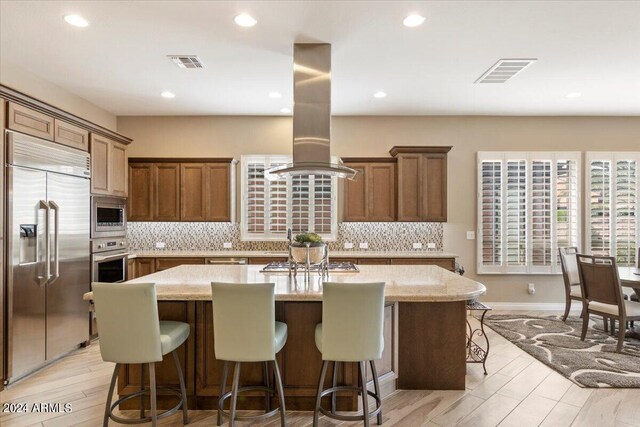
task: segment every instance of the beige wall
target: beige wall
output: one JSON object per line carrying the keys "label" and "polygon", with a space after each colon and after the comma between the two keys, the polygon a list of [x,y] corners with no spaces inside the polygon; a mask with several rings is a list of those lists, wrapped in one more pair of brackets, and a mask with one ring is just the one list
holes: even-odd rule
{"label": "beige wall", "polygon": [[[475,241],[465,240],[466,231],[476,229],[476,151],[504,150],[625,151],[640,151],[640,117],[503,117],[481,116],[421,116],[417,117],[334,117],[332,131],[332,153],[341,156],[387,156],[389,148],[395,145],[450,145],[454,147],[450,153],[448,182],[449,202],[448,222],[445,227],[445,250],[458,254],[470,277],[485,283],[489,289],[485,301],[540,302],[563,302],[561,279],[557,276],[475,275]],[[243,154],[286,154],[291,152],[291,119],[286,117],[118,117],[118,131],[134,139],[129,151],[130,156],[165,156],[188,157],[212,156],[237,157]],[[529,282],[536,283],[537,293],[531,297],[525,288]]]}
{"label": "beige wall", "polygon": [[36,75],[25,69],[14,64],[3,61],[0,64],[0,83],[14,89],[41,100],[61,109],[71,113],[111,130],[116,130],[116,116],[108,111],[102,109],[88,101]]}

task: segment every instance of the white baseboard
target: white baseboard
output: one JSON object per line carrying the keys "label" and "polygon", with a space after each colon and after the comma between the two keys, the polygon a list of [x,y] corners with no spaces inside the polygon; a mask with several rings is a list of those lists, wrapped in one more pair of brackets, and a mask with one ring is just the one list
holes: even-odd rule
{"label": "white baseboard", "polygon": [[[556,311],[563,312],[565,308],[565,303],[530,303],[508,302],[489,302],[481,301],[485,304],[495,310],[533,311]],[[578,301],[573,301],[571,307],[571,312],[580,312],[582,309],[582,304]]]}

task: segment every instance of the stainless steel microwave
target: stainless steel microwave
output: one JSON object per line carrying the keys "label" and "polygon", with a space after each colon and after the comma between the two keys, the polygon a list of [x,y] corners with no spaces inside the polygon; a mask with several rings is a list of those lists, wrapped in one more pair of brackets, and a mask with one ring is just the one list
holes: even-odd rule
{"label": "stainless steel microwave", "polygon": [[120,237],[126,236],[126,203],[125,199],[110,197],[100,197],[92,196],[91,238]]}

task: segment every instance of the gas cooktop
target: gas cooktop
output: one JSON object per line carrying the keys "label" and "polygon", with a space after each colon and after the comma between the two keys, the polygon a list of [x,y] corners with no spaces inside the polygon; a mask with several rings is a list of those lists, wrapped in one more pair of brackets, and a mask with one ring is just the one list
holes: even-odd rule
{"label": "gas cooktop", "polygon": [[[329,262],[328,267],[328,271],[331,273],[355,273],[359,272],[357,267],[353,262],[339,261],[334,262]],[[266,265],[260,272],[267,273],[289,273],[289,263],[285,261],[274,261]],[[320,273],[320,265],[313,265],[309,267],[311,273]],[[301,273],[305,271],[306,267],[302,265],[298,265],[298,272]]]}

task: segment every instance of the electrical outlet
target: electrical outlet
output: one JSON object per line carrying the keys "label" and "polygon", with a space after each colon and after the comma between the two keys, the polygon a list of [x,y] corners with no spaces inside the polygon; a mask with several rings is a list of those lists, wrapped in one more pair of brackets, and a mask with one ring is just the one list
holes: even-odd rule
{"label": "electrical outlet", "polygon": [[427,244],[427,248],[430,249],[436,249],[436,244],[431,242],[430,242],[428,243]]}
{"label": "electrical outlet", "polygon": [[529,283],[528,286],[528,293],[532,295],[535,294],[535,284],[533,283]]}
{"label": "electrical outlet", "polygon": [[164,249],[166,246],[165,242],[156,242],[155,244],[155,248],[158,249]]}
{"label": "electrical outlet", "polygon": [[475,240],[475,231],[467,231],[466,234],[466,239],[469,240]]}
{"label": "electrical outlet", "polygon": [[231,249],[233,247],[232,242],[224,242],[223,244],[223,248],[226,249]]}
{"label": "electrical outlet", "polygon": [[368,243],[366,242],[360,242],[359,244],[359,248],[362,249],[368,249]]}
{"label": "electrical outlet", "polygon": [[344,242],[344,249],[353,249],[354,246],[353,243],[349,242]]}
{"label": "electrical outlet", "polygon": [[422,249],[423,246],[422,243],[418,242],[414,242],[413,245],[413,249]]}

